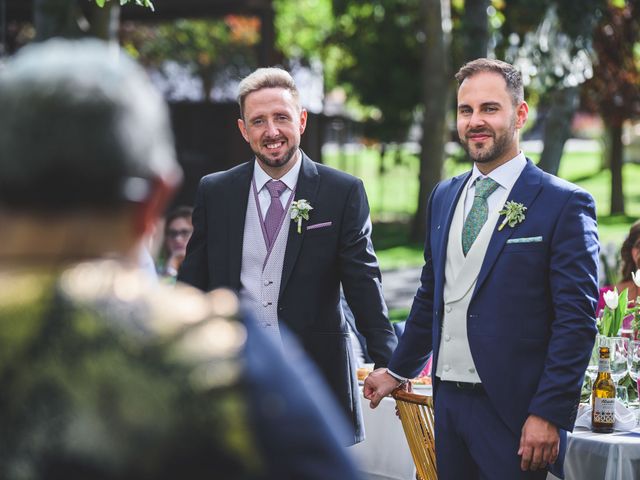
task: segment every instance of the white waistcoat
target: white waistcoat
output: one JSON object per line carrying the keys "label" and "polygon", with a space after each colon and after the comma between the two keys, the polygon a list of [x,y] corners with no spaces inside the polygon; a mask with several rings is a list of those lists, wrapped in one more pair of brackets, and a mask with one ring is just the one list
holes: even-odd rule
{"label": "white waistcoat", "polygon": [[[436,375],[442,380],[468,382],[474,383],[481,382],[471,354],[467,333],[467,311],[488,246],[499,216],[499,208],[490,214],[465,258],[462,248],[462,232],[464,221],[464,209],[465,195],[461,194],[450,227],[446,256],[444,296],[444,316],[437,365]],[[502,205],[504,199],[497,203]]]}
{"label": "white waistcoat", "polygon": [[288,210],[269,254],[263,234],[260,217],[253,189],[250,189],[246,215],[243,242],[241,270],[241,287],[240,296],[243,302],[246,302],[256,315],[258,324],[262,327],[281,344],[281,339],[279,329],[277,307],[284,259],[289,229],[291,223]]}

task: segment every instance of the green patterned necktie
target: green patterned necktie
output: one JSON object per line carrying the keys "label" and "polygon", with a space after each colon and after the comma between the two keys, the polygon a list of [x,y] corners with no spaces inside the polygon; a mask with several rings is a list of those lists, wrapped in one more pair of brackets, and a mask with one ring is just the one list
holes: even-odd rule
{"label": "green patterned necktie", "polygon": [[488,205],[487,198],[500,186],[497,182],[487,176],[486,178],[478,178],[475,182],[475,191],[473,203],[463,227],[462,238],[463,253],[466,256],[488,217]]}

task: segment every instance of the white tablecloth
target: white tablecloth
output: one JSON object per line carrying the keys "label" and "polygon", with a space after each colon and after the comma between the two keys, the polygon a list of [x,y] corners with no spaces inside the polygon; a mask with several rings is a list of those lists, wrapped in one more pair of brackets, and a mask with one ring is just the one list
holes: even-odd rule
{"label": "white tablecloth", "polygon": [[[583,430],[578,430],[569,435],[567,452],[565,460],[565,480],[633,480],[640,479],[640,432],[618,432],[611,434],[597,434]],[[395,413],[395,401],[391,398],[385,398],[375,410],[370,409],[368,400],[361,397],[365,424],[366,440],[351,449],[360,469],[368,480],[415,480],[415,469],[401,424]],[[549,474],[548,480],[556,480],[555,476]]]}
{"label": "white tablecloth", "polygon": [[583,430],[576,430],[568,437],[568,446],[565,461],[565,480],[629,480],[640,479],[640,432],[615,432],[611,434],[598,434]]}

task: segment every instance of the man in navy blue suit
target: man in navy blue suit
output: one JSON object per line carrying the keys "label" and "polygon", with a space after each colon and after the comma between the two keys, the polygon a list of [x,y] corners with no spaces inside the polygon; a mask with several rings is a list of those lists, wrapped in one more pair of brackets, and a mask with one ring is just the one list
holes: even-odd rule
{"label": "man in navy blue suit", "polygon": [[597,277],[598,238],[593,197],[580,188],[539,170],[520,150],[518,136],[529,115],[520,74],[509,64],[495,60],[479,59],[464,65],[456,75],[458,82],[457,130],[461,141],[474,163],[472,171],[437,184],[428,204],[425,261],[418,290],[403,335],[387,369],[377,369],[365,381],[365,395],[375,408],[383,396],[420,372],[433,348],[437,463],[439,479],[544,479],[548,470],[561,477],[567,433],[574,426],[583,378],[595,337],[595,308],[598,294]]}

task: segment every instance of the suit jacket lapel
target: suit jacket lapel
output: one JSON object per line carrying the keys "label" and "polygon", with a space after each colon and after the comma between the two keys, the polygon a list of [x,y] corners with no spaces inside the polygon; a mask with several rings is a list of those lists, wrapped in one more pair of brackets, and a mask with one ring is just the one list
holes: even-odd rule
{"label": "suit jacket lapel", "polygon": [[[437,250],[432,252],[432,258],[440,259],[438,271],[434,271],[434,276],[442,281],[436,283],[444,286],[444,281],[448,239],[449,239],[451,225],[459,198],[463,191],[463,188],[472,172],[467,173],[453,178],[443,199],[442,204],[446,206],[443,211],[447,215],[436,221],[438,222],[435,226],[437,233],[439,233],[439,244]],[[440,298],[442,291],[435,297]]]}
{"label": "suit jacket lapel", "polygon": [[[513,201],[518,203],[522,203],[525,207],[529,208],[537,196],[541,188],[542,171],[534,165],[530,159],[527,159],[527,164],[512,189],[506,201]],[[500,216],[494,228],[494,232],[488,246],[478,278],[474,293],[478,291],[482,284],[486,279],[499,254],[502,250],[506,242],[512,235],[517,228],[517,225],[512,228],[507,225],[499,232],[498,227],[504,216]],[[524,222],[526,222],[526,211],[525,218]]]}
{"label": "suit jacket lapel", "polygon": [[[317,169],[312,161],[301,150],[301,159],[302,163],[296,187],[294,200],[305,199],[314,207],[316,203],[317,193],[320,180]],[[306,229],[304,221],[300,235],[294,225],[289,225],[287,244],[285,254],[282,274],[279,294],[281,295],[285,289],[294,267],[304,240]],[[285,219],[286,223],[291,220]]]}
{"label": "suit jacket lapel", "polygon": [[227,222],[229,247],[228,246],[229,258],[229,277],[230,285],[238,291],[241,284],[240,280],[243,244],[244,230],[249,191],[251,186],[251,181],[253,177],[254,164],[255,160],[244,165],[245,168],[238,169],[236,176],[230,181],[228,192],[228,197],[229,205]]}

